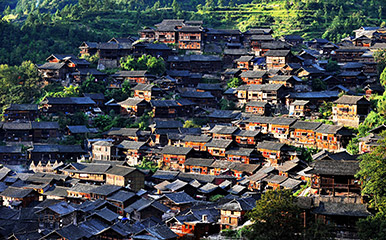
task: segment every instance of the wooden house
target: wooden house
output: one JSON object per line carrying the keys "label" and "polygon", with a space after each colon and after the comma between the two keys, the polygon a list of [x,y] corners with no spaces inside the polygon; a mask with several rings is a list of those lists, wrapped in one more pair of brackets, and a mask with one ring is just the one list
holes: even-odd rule
{"label": "wooden house", "polygon": [[295,76],[289,75],[277,75],[268,79],[268,83],[271,84],[281,84],[288,88],[293,88],[297,81],[294,77]]}
{"label": "wooden house", "polygon": [[332,159],[326,158],[315,161],[314,169],[312,171],[312,176],[311,187],[317,190],[319,195],[330,195],[334,196],[338,195],[355,194],[360,195],[360,191],[361,189],[359,180],[355,178],[355,176],[359,170],[359,160],[338,160]]}
{"label": "wooden house", "polygon": [[180,212],[190,208],[193,204],[195,201],[191,196],[184,192],[174,192],[176,193],[171,193],[165,194],[158,199],[156,201],[164,205],[170,209],[174,212]]}
{"label": "wooden house", "polygon": [[241,41],[242,34],[241,34],[240,30],[236,29],[216,29],[208,28],[204,33],[205,40],[209,42],[219,42],[217,43],[225,42],[240,43]]}
{"label": "wooden house", "polygon": [[225,152],[226,156],[228,161],[234,162],[238,162],[246,164],[249,164],[256,163],[258,159],[258,155],[255,149],[251,148],[233,148],[235,149],[230,149]]}
{"label": "wooden house", "polygon": [[158,118],[174,118],[178,116],[180,108],[180,106],[177,101],[173,100],[150,100],[150,105],[152,109],[153,115],[153,117]]}
{"label": "wooden house", "polygon": [[213,139],[221,139],[232,140],[233,138],[233,134],[239,129],[236,127],[219,125],[215,125],[210,131],[210,132],[212,135]]}
{"label": "wooden house", "polygon": [[271,111],[271,106],[269,103],[260,101],[249,101],[246,105],[245,112],[263,116],[267,116],[270,115]]}
{"label": "wooden house", "polygon": [[240,119],[241,113],[240,111],[234,110],[215,110],[212,112],[207,116],[209,120],[209,122],[214,123],[230,123],[235,120]]}
{"label": "wooden house", "polygon": [[233,229],[237,227],[242,225],[247,219],[245,215],[247,212],[252,210],[255,206],[256,201],[255,199],[250,197],[251,198],[241,198],[232,200],[229,202],[224,204],[219,207],[221,216],[221,228],[224,229]]}
{"label": "wooden house", "polygon": [[340,78],[341,83],[345,86],[361,85],[362,84],[367,80],[367,76],[364,72],[360,71],[343,71],[336,77]]}
{"label": "wooden house", "polygon": [[83,42],[79,47],[80,51],[80,55],[83,56],[93,56],[93,55],[97,54],[98,50],[98,43],[96,42]]}
{"label": "wooden house", "polygon": [[270,128],[269,127],[270,122],[271,124],[272,117],[258,116],[254,116],[252,117],[251,117],[242,121],[241,123],[243,126],[242,128],[246,130],[253,131],[259,130],[264,134],[268,134]]}
{"label": "wooden house", "polygon": [[66,79],[66,76],[69,72],[69,70],[64,62],[48,62],[38,66],[38,70],[42,77],[47,83],[54,82],[61,82],[61,81]]}
{"label": "wooden house", "polygon": [[124,209],[125,214],[126,212],[126,217],[132,221],[142,221],[151,217],[156,217],[154,218],[162,219],[162,215],[166,213],[166,212],[171,210],[164,205],[156,201],[149,200],[142,197]]}
{"label": "wooden house", "polygon": [[19,120],[34,121],[38,116],[39,112],[38,105],[36,104],[10,104],[6,109],[5,107],[4,112],[3,114],[5,121],[14,121]]}
{"label": "wooden house", "polygon": [[239,146],[246,147],[252,147],[256,145],[259,139],[260,140],[262,138],[260,130],[251,131],[249,130],[238,130],[234,133],[233,134],[235,143]]}
{"label": "wooden house", "polygon": [[221,158],[225,158],[225,153],[231,146],[233,141],[232,140],[220,139],[212,139],[211,141],[205,144],[207,151],[210,154],[215,157]]}
{"label": "wooden house", "polygon": [[120,105],[121,109],[121,114],[123,115],[138,116],[142,116],[145,112],[147,110],[150,108],[150,105],[145,99],[141,98],[129,98],[117,104]]}
{"label": "wooden house", "polygon": [[274,38],[269,34],[262,34],[260,35],[252,35],[249,39],[249,44],[252,50],[259,55],[258,53],[259,53],[261,49],[261,45],[264,43],[274,42]]}
{"label": "wooden house", "polygon": [[316,129],[320,127],[322,123],[315,122],[297,121],[290,127],[291,130],[291,134],[290,139],[291,145],[293,145],[308,148],[315,148],[316,146]]}
{"label": "wooden house", "polygon": [[0,146],[0,164],[9,165],[20,165],[25,164],[26,158],[24,154],[23,155],[21,146]]}
{"label": "wooden house", "polygon": [[289,115],[291,116],[300,117],[309,116],[311,113],[311,106],[310,101],[304,100],[296,100],[290,104],[289,107]]}
{"label": "wooden house", "polygon": [[150,84],[156,77],[148,72],[147,70],[140,70],[136,71],[119,71],[114,74],[110,76],[116,81],[115,85],[117,85],[120,89],[122,82],[126,81],[130,82],[133,86],[139,83],[146,84]]}
{"label": "wooden house", "polygon": [[4,191],[0,193],[0,197],[2,197],[2,205],[6,207],[12,207],[10,206],[17,208],[21,207],[25,208],[26,207],[31,203],[35,201],[38,201],[39,197],[39,195],[35,190],[31,189],[27,189],[9,186],[9,187],[4,190]]}
{"label": "wooden house", "polygon": [[147,84],[137,84],[136,86],[131,89],[134,91],[134,98],[137,98],[144,99],[147,101],[149,101],[161,95],[161,89],[153,85]]}
{"label": "wooden house", "polygon": [[249,71],[244,71],[244,72],[240,74],[240,78],[244,81],[243,82],[249,85],[250,84],[261,84],[265,83],[265,82],[268,77],[268,75],[266,71],[251,71],[247,70]]}
{"label": "wooden house", "polygon": [[50,206],[47,206],[42,209],[37,211],[36,213],[38,217],[39,224],[45,228],[50,229],[54,229],[63,227],[73,223],[77,223],[77,209],[71,205],[65,202],[59,202]]}
{"label": "wooden house", "polygon": [[195,50],[201,50],[202,46],[202,36],[203,30],[201,26],[182,26],[182,27],[178,29],[178,49]]}
{"label": "wooden house", "polygon": [[43,113],[54,113],[52,114],[63,113],[72,114],[76,112],[86,112],[91,111],[97,106],[96,104],[91,98],[87,97],[47,97],[42,103],[42,109]]}
{"label": "wooden house", "polygon": [[184,147],[190,147],[196,150],[197,151],[206,151],[206,149],[205,144],[209,142],[211,139],[211,137],[204,135],[186,135],[182,140]]}
{"label": "wooden house", "polygon": [[104,135],[105,138],[109,138],[114,140],[115,143],[124,141],[122,140],[138,141],[142,141],[147,140],[148,136],[148,134],[143,132],[138,129],[140,128],[111,128],[111,129],[105,132]]}
{"label": "wooden house", "polygon": [[288,159],[289,156],[287,152],[292,150],[289,146],[283,143],[267,141],[264,141],[257,144],[256,148],[267,161],[271,162],[272,165],[276,165],[281,163]]}
{"label": "wooden house", "polygon": [[117,185],[117,186],[128,187],[132,190],[134,191],[138,191],[143,188],[144,188],[144,182],[145,174],[139,170],[135,168],[130,167],[118,166],[114,166],[106,172],[106,184]]}
{"label": "wooden house", "polygon": [[291,62],[292,62],[292,55],[290,50],[269,50],[269,51],[265,53],[267,70],[268,69],[279,69],[285,67],[285,65]]}
{"label": "wooden house", "polygon": [[162,150],[161,152],[162,156],[162,161],[164,165],[165,166],[170,169],[184,171],[184,164],[187,158],[192,157],[194,152],[193,148],[189,147],[183,147],[165,146]]}
{"label": "wooden house", "polygon": [[97,141],[92,144],[92,159],[95,160],[105,160],[110,161],[116,159],[117,155],[117,150],[113,143],[109,141]]}
{"label": "wooden house", "polygon": [[292,45],[293,46],[299,45],[302,44],[304,39],[301,36],[297,35],[285,35],[283,36],[282,36],[280,40],[284,41]]}
{"label": "wooden house", "polygon": [[198,92],[208,92],[212,94],[212,95],[218,99],[221,99],[223,91],[223,89],[222,84],[213,84],[203,83],[199,83],[196,88]]}
{"label": "wooden house", "polygon": [[337,152],[346,147],[352,137],[352,131],[342,126],[322,124],[322,125],[315,130],[315,139],[317,148],[320,149],[333,152]]}
{"label": "wooden house", "polygon": [[130,166],[134,166],[140,164],[143,158],[146,154],[146,150],[149,148],[146,146],[146,142],[133,141],[127,140],[125,140],[120,143],[117,147],[120,151],[122,151],[123,158]]}
{"label": "wooden house", "polygon": [[182,98],[187,99],[203,107],[215,107],[217,103],[214,96],[209,92],[205,91],[186,91],[180,94],[180,95]]}
{"label": "wooden house", "polygon": [[111,203],[118,207],[118,211],[117,213],[121,215],[124,215],[124,209],[139,199],[140,197],[133,192],[131,192],[123,190],[120,190],[107,197],[106,200]]}
{"label": "wooden house", "polygon": [[188,172],[200,174],[209,174],[209,169],[211,165],[216,160],[212,159],[196,158],[190,158],[185,161],[185,172]]}
{"label": "wooden house", "polygon": [[340,48],[335,50],[335,58],[337,62],[342,62],[340,63],[346,62],[359,61],[360,57],[367,51],[367,48],[359,47],[340,47]]}
{"label": "wooden house", "polygon": [[244,48],[240,49],[230,49],[226,48],[225,50],[224,48],[223,62],[226,67],[233,67],[234,60],[246,55],[251,55],[248,51],[248,50]]}
{"label": "wooden house", "polygon": [[337,122],[340,125],[352,126],[353,127],[358,127],[360,123],[364,121],[370,111],[370,103],[367,99],[362,96],[356,96],[344,95],[335,101],[332,109],[333,121]]}
{"label": "wooden house", "polygon": [[246,71],[254,69],[253,68],[253,61],[251,61],[255,58],[252,56],[248,56],[249,55],[245,56],[241,56],[240,58],[234,60],[235,69],[236,68],[243,70],[241,71]]}
{"label": "wooden house", "polygon": [[[100,184],[106,182],[106,171],[111,168],[111,164],[105,164],[87,163],[83,163],[81,164],[72,164],[68,165],[62,169],[63,174],[67,175],[73,178],[78,179],[83,182],[91,182]],[[91,195],[89,195],[88,198],[91,198]],[[89,191],[88,194],[90,193]]]}
{"label": "wooden house", "polygon": [[296,119],[294,118],[276,117],[272,119],[269,126],[269,133],[273,135],[276,138],[282,139],[286,139],[289,137],[290,133],[290,128],[296,121]]}

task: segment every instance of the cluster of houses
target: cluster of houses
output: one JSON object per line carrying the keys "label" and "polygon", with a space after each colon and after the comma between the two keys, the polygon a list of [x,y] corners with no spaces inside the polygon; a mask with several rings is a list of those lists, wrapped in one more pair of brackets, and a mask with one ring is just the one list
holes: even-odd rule
{"label": "cluster of houses", "polygon": [[[130,83],[130,97],[123,101],[110,100],[102,93],[86,93],[78,97],[47,97],[39,104],[12,104],[5,109],[0,127],[0,140],[4,143],[0,148],[0,237],[12,239],[200,239],[206,236],[219,234],[222,229],[238,229],[249,222],[245,214],[253,209],[261,194],[270,189],[290,189],[297,197],[297,203],[302,210],[305,227],[315,217],[334,225],[336,236],[343,238],[356,238],[355,221],[370,215],[361,193],[360,182],[354,177],[359,168],[358,155],[347,154],[346,147],[355,135],[352,130],[364,121],[371,109],[370,97],[374,94],[381,94],[384,90],[379,83],[374,52],[386,48],[386,29],[363,27],[355,31],[356,37],[343,39],[341,43],[333,43],[325,39],[303,40],[300,36],[288,35],[276,40],[271,29],[257,28],[242,32],[238,30],[205,28],[202,21],[164,20],[153,28],[145,28],[139,32],[140,37],[114,38],[105,43],[84,42],[80,47],[80,57],[63,54],[52,54],[43,65],[38,66],[45,84],[59,82],[64,85],[79,85],[90,75],[106,83],[108,89],[120,89],[125,81]],[[147,70],[117,71],[109,75],[103,69],[118,67],[121,58],[130,55],[137,58],[145,54],[165,59],[166,72],[162,75],[150,74]],[[93,117],[113,112],[123,118],[138,120],[146,113],[150,117],[148,128],[114,127],[104,132],[93,125]],[[371,130],[368,136],[359,139],[359,154],[367,153],[377,146],[385,125]],[[86,125],[61,126],[56,121],[62,114],[73,115],[80,112],[88,115],[90,122]],[[90,63],[81,57],[99,55],[98,70],[89,67]],[[82,145],[63,145],[63,141],[71,137],[82,139]],[[321,110],[328,106],[331,113],[327,118]],[[229,82],[238,82],[237,86],[229,87]],[[187,126],[188,119],[195,127]]]}

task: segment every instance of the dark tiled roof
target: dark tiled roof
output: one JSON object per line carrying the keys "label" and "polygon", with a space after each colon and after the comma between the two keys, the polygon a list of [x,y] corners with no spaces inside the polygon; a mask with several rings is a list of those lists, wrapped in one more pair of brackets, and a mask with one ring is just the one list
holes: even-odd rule
{"label": "dark tiled roof", "polygon": [[59,129],[59,125],[58,122],[32,122],[31,125],[32,123],[32,128],[35,129]]}
{"label": "dark tiled roof", "polygon": [[279,151],[284,150],[284,149],[286,146],[286,144],[277,142],[265,141],[258,143],[256,147],[257,149],[261,149],[274,150]]}
{"label": "dark tiled roof", "polygon": [[216,160],[212,159],[195,158],[190,158],[186,160],[184,164],[186,165],[184,166],[199,166],[208,167]]}
{"label": "dark tiled roof", "polygon": [[126,176],[131,173],[137,170],[136,169],[136,168],[120,166],[116,166],[112,168],[107,171],[106,174],[108,174],[120,176]]}
{"label": "dark tiled roof", "polygon": [[67,127],[71,133],[75,134],[88,133],[91,131],[84,125],[78,125],[76,126],[67,126]]}
{"label": "dark tiled roof", "polygon": [[246,71],[242,73],[241,73],[240,77],[245,78],[261,78],[267,75],[267,72],[265,71]]}
{"label": "dark tiled roof", "polygon": [[337,160],[319,160],[314,163],[314,168],[312,171],[313,173],[323,175],[336,175],[349,176],[353,176],[358,172],[359,168],[359,161]]}
{"label": "dark tiled roof", "polygon": [[134,137],[138,136],[139,132],[139,128],[112,128],[105,133],[105,134],[109,135],[126,136],[130,136]]}
{"label": "dark tiled roof", "polygon": [[122,190],[120,190],[116,192],[112,195],[110,196],[105,200],[117,201],[120,202],[124,202],[136,196],[135,193]]}
{"label": "dark tiled roof", "polygon": [[129,98],[123,101],[118,103],[118,105],[125,106],[137,106],[137,105],[145,102],[145,100],[140,98]]}
{"label": "dark tiled roof", "polygon": [[266,40],[272,41],[275,39],[271,36],[273,35],[264,34],[260,34],[262,35],[252,35],[250,38],[250,40],[257,40],[255,41],[263,40],[268,41]]}
{"label": "dark tiled roof", "polygon": [[179,192],[175,193],[169,193],[164,195],[164,196],[172,201],[177,204],[186,204],[195,202],[195,200],[190,196],[187,193],[183,192]]}
{"label": "dark tiled roof", "polygon": [[323,124],[319,122],[314,122],[300,121],[296,121],[291,127],[292,129],[296,129],[311,130],[315,130]]}
{"label": "dark tiled roof", "polygon": [[96,104],[91,98],[87,97],[47,97],[46,100],[48,105],[59,105],[63,104],[70,105],[72,104],[77,105],[94,105]]}
{"label": "dark tiled roof", "polygon": [[35,190],[31,189],[26,189],[14,187],[10,186],[1,193],[0,192],[0,196],[15,198],[23,198],[27,196]]}
{"label": "dark tiled roof", "polygon": [[194,149],[190,147],[181,147],[169,146],[165,146],[161,152],[163,154],[180,155],[186,155],[192,151]]}
{"label": "dark tiled roof", "polygon": [[276,117],[271,120],[271,124],[280,125],[281,125],[289,126],[293,124],[298,120],[294,118],[277,117]]}
{"label": "dark tiled roof", "polygon": [[372,214],[367,210],[367,206],[363,204],[348,203],[336,202],[320,202],[318,207],[311,212],[322,215],[339,216],[360,217],[366,217]]}
{"label": "dark tiled roof", "polygon": [[10,106],[6,108],[6,110],[13,111],[38,111],[38,105],[36,104],[10,104]]}
{"label": "dark tiled roof", "polygon": [[251,101],[247,103],[247,106],[252,107],[265,107],[270,106],[270,104],[266,102],[258,101]]}
{"label": "dark tiled roof", "polygon": [[206,143],[205,146],[208,147],[222,148],[226,148],[228,147],[232,144],[232,140],[215,139],[212,139],[211,142]]}
{"label": "dark tiled roof", "polygon": [[134,150],[139,150],[144,148],[146,144],[146,142],[141,142],[125,140],[123,141],[117,146],[118,148]]}
{"label": "dark tiled roof", "polygon": [[20,155],[22,151],[22,147],[20,146],[0,146],[0,153],[20,153]]}
{"label": "dark tiled roof", "polygon": [[290,54],[290,50],[270,50],[265,53],[266,58],[267,57],[282,57],[286,56]]}
{"label": "dark tiled roof", "polygon": [[122,188],[120,186],[110,185],[105,184],[97,187],[93,189],[92,189],[91,193],[100,195],[107,196],[111,194],[116,192]]}
{"label": "dark tiled roof", "polygon": [[358,104],[360,102],[366,104],[370,104],[370,102],[362,96],[357,96],[343,95],[337,100],[333,103],[342,104]]}
{"label": "dark tiled roof", "polygon": [[66,64],[64,62],[60,63],[54,62],[47,62],[43,64],[38,66],[39,69],[50,70],[58,70],[65,66]]}
{"label": "dark tiled roof", "polygon": [[144,84],[141,83],[137,84],[134,88],[133,86],[132,90],[147,91],[151,91],[155,86],[150,84]]}
{"label": "dark tiled roof", "polygon": [[181,92],[181,97],[186,98],[201,98],[205,99],[207,98],[214,99],[214,96],[209,92],[190,91],[186,91],[182,93]]}
{"label": "dark tiled roof", "polygon": [[249,156],[256,150],[252,148],[237,148],[235,149],[231,149],[226,151],[225,154],[228,155],[245,156]]}

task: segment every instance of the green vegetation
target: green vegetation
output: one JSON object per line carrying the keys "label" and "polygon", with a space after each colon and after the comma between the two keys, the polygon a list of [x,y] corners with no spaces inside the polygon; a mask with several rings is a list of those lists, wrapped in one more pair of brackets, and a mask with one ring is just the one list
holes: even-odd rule
{"label": "green vegetation", "polygon": [[77,53],[77,47],[84,41],[106,41],[114,37],[121,37],[131,34],[136,35],[139,30],[146,26],[152,26],[166,18],[183,18],[189,20],[203,20],[207,27],[222,28],[237,28],[243,31],[253,27],[272,27],[276,36],[293,33],[301,35],[306,39],[317,37],[323,37],[337,42],[343,37],[352,34],[352,30],[364,25],[383,25],[386,16],[383,0],[352,0],[348,1],[340,0],[329,1],[311,0],[297,0],[293,1],[283,0],[270,1],[264,0],[191,0],[187,1],[177,0],[165,0],[161,1],[149,0],[136,1],[132,0],[99,0],[95,1],[83,0],[16,0],[6,1],[2,0],[0,4],[0,10],[2,17],[0,24],[1,33],[0,40],[0,63],[16,65],[26,60],[42,63],[46,57],[53,53]]}
{"label": "green vegetation", "polygon": [[18,66],[0,65],[0,106],[3,107],[7,104],[12,103],[30,103],[36,99],[41,93],[39,85],[40,79],[36,66],[30,61],[27,61]]}
{"label": "green vegetation", "polygon": [[[288,239],[333,239],[329,226],[319,222],[313,222],[311,226],[307,227],[307,229],[303,229],[302,224],[302,219],[299,217],[302,211],[297,205],[295,198],[291,190],[277,190],[273,191],[271,190],[263,194],[261,199],[256,202],[256,206],[248,215],[253,224],[246,227],[241,234],[249,239],[259,240]],[[298,237],[302,234],[304,238]]]}
{"label": "green vegetation", "polygon": [[358,223],[359,232],[361,239],[384,239],[384,232],[386,220],[386,184],[385,180],[386,174],[386,160],[385,156],[386,146],[386,140],[384,139],[380,141],[380,145],[372,152],[361,156],[360,169],[356,176],[362,181],[362,194],[370,197],[370,207],[376,210],[376,214],[372,215],[365,219],[360,220]]}
{"label": "green vegetation", "polygon": [[153,57],[149,55],[143,55],[137,59],[134,58],[134,57],[130,55],[126,57],[121,59],[121,65],[122,69],[131,71],[134,70],[148,70],[150,74],[161,75],[166,71],[164,60],[161,56],[160,58]]}

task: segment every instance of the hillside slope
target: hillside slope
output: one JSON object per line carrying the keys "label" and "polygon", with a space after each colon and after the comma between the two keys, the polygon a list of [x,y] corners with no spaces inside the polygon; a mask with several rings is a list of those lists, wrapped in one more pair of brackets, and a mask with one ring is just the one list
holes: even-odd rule
{"label": "hillside slope", "polygon": [[31,60],[35,62],[42,62],[51,52],[77,52],[77,48],[82,41],[105,41],[114,36],[125,36],[136,33],[145,26],[151,26],[165,18],[181,18],[199,20],[203,20],[206,27],[223,28],[237,28],[244,31],[252,27],[272,27],[276,36],[293,33],[301,35],[306,39],[318,37],[323,37],[333,41],[338,41],[343,37],[352,34],[352,30],[364,25],[383,25],[386,15],[386,0],[275,0],[271,1],[267,0],[166,0],[62,0],[14,0],[8,1],[0,0],[0,8],[7,10],[3,11],[3,20],[0,24],[0,63],[17,64],[24,60]]}

